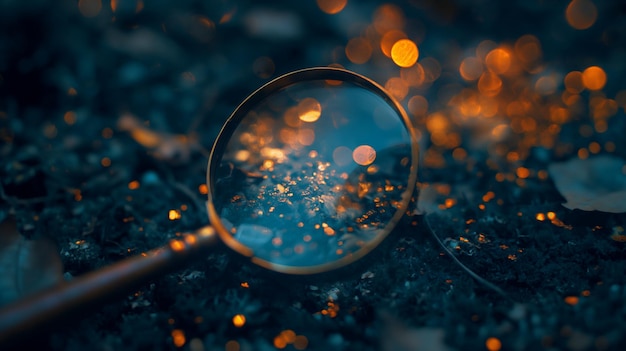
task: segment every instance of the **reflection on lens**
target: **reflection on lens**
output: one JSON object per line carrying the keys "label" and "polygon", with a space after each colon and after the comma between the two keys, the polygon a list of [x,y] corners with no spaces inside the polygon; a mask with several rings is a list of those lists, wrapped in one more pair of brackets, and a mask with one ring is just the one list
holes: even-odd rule
{"label": "reflection on lens", "polygon": [[218,226],[223,226],[237,243],[249,249],[254,257],[272,264],[298,268],[324,265],[356,254],[362,249],[378,243],[404,211],[411,190],[410,179],[414,182],[416,149],[410,132],[396,106],[382,94],[355,82],[345,80],[338,86],[335,79],[321,78],[286,85],[248,106],[239,123],[232,131],[221,155],[220,173],[214,181],[213,202]]}

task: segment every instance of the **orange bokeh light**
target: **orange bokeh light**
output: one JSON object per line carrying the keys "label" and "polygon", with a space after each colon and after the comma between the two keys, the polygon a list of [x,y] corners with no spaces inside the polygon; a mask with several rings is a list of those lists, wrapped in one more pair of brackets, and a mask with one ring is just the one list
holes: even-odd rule
{"label": "orange bokeh light", "polygon": [[405,19],[404,15],[402,11],[398,6],[391,4],[384,4],[377,8],[374,14],[374,27],[378,33],[383,34],[391,30],[399,30],[403,28],[405,24]]}
{"label": "orange bokeh light", "polygon": [[413,67],[403,68],[400,71],[400,77],[410,86],[418,87],[425,82],[426,77],[424,69],[420,63],[416,63]]}
{"label": "orange bokeh light", "polygon": [[501,341],[497,338],[493,337],[491,337],[486,340],[485,345],[488,351],[498,351],[501,349],[502,345]]}
{"label": "orange bokeh light", "polygon": [[569,25],[578,30],[583,30],[591,27],[595,22],[597,18],[597,9],[593,2],[588,0],[573,0],[567,7],[565,13],[566,19]]}
{"label": "orange bokeh light", "polygon": [[385,84],[385,88],[389,94],[398,100],[403,100],[408,93],[409,88],[406,82],[402,79],[398,77],[389,78]]}
{"label": "orange bokeh light", "polygon": [[301,121],[311,123],[316,121],[320,118],[322,109],[320,103],[316,99],[308,97],[310,98],[305,98],[301,100],[298,104],[297,108],[298,116]]}
{"label": "orange bokeh light", "polygon": [[484,72],[481,76],[478,82],[478,88],[481,93],[486,96],[492,97],[498,95],[501,89],[502,85],[502,81],[497,74],[490,72]]}
{"label": "orange bokeh light", "polygon": [[415,116],[423,116],[427,114],[429,104],[428,103],[427,99],[422,96],[418,95],[414,95],[416,96],[411,97],[408,102],[408,109],[411,114]]}
{"label": "orange bokeh light", "polygon": [[234,316],[233,315],[232,322],[234,326],[239,328],[244,326],[246,322],[246,317],[242,314],[238,314]]}
{"label": "orange bokeh light", "polygon": [[417,46],[414,42],[409,39],[400,39],[392,46],[391,53],[391,57],[395,64],[401,67],[410,67],[414,65],[417,61],[419,55],[419,51]]}
{"label": "orange bokeh light", "polygon": [[391,58],[391,50],[393,45],[398,41],[402,39],[406,39],[407,35],[403,31],[399,30],[390,30],[383,35],[380,42],[380,48],[384,55]]}
{"label": "orange bokeh light", "polygon": [[583,91],[585,87],[583,83],[583,77],[581,72],[577,71],[572,71],[567,74],[564,79],[564,84],[567,91],[574,94],[577,94]]}
{"label": "orange bokeh light", "polygon": [[488,53],[485,59],[485,63],[488,68],[492,71],[499,74],[505,73],[510,68],[511,64],[511,57],[508,51],[498,48],[493,50]]}
{"label": "orange bokeh light", "polygon": [[102,8],[102,4],[101,0],[79,0],[78,3],[78,7],[80,12],[84,17],[88,17],[89,18],[97,16],[100,12]]}
{"label": "orange bokeh light", "polygon": [[365,63],[370,59],[372,52],[372,48],[370,44],[367,40],[363,38],[358,37],[350,39],[346,46],[345,51],[346,57],[353,63],[357,64],[361,64]]}
{"label": "orange bokeh light", "polygon": [[185,344],[186,340],[186,339],[185,335],[183,331],[179,329],[176,329],[171,332],[172,340],[173,342],[176,347],[181,347]]}
{"label": "orange bokeh light", "polygon": [[459,69],[460,75],[461,73],[462,78],[468,81],[474,81],[480,78],[480,77],[483,72],[483,66],[481,60],[475,57],[466,57],[461,63]]}
{"label": "orange bokeh light", "polygon": [[317,4],[320,9],[324,12],[328,14],[336,14],[342,11],[345,7],[347,3],[347,0],[317,0]]}
{"label": "orange bokeh light", "polygon": [[361,145],[354,149],[352,155],[353,159],[356,163],[360,165],[365,166],[369,165],[375,161],[376,157],[376,153],[375,149],[368,145]]}
{"label": "orange bokeh light", "polygon": [[599,90],[603,88],[606,83],[607,79],[607,75],[603,69],[597,66],[591,66],[584,70],[582,74],[582,81],[585,87],[590,90]]}
{"label": "orange bokeh light", "polygon": [[534,63],[540,59],[542,55],[541,45],[539,41],[535,36],[531,35],[524,35],[517,40],[514,47],[516,56],[525,64],[529,65]]}

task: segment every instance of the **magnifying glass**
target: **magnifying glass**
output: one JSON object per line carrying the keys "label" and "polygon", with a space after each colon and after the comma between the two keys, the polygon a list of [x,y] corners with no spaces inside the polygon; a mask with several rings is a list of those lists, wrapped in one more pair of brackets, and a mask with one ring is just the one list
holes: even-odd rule
{"label": "magnifying glass", "polygon": [[255,264],[281,274],[308,275],[331,271],[355,262],[369,253],[387,237],[406,211],[417,181],[418,144],[415,133],[403,108],[380,86],[368,78],[341,68],[320,67],[300,70],[278,77],[255,91],[238,106],[224,125],[216,140],[210,156],[207,174],[208,195],[207,210],[211,225],[173,240],[165,246],[80,277],[17,302],[0,311],[0,343],[7,342],[122,291],[172,270],[196,257],[208,254],[208,249],[220,241]]}

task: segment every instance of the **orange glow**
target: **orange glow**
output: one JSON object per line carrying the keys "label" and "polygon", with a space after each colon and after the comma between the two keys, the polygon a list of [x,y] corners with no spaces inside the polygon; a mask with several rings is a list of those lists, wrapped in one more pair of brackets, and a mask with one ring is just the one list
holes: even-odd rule
{"label": "orange glow", "polygon": [[295,341],[296,337],[296,333],[292,330],[286,329],[288,330],[283,330],[280,334],[280,336],[284,339],[287,344],[291,344]]}
{"label": "orange glow", "polygon": [[293,107],[287,108],[284,113],[283,118],[286,124],[291,127],[299,127],[301,124],[301,120],[299,119],[298,112],[298,108],[299,107],[295,106]]}
{"label": "orange glow", "polygon": [[297,108],[299,118],[301,121],[308,122],[312,123],[318,120],[321,114],[322,109],[320,103],[316,99],[312,98],[305,98],[299,102]]}
{"label": "orange glow", "polygon": [[168,216],[169,220],[173,221],[181,218],[181,212],[177,209],[171,209],[170,211],[169,209]]}
{"label": "orange glow", "polygon": [[416,63],[414,66],[407,68],[402,68],[400,71],[400,76],[408,85],[417,87],[423,84],[425,80],[425,72],[423,67],[420,63]]}
{"label": "orange glow", "polygon": [[581,72],[577,71],[572,71],[567,74],[564,79],[564,84],[567,91],[574,94],[578,94],[584,90],[585,86],[583,82],[583,76]]}
{"label": "orange glow", "polygon": [[368,145],[361,145],[354,149],[352,155],[353,159],[356,163],[360,165],[365,166],[369,165],[375,161],[376,157],[376,153],[375,149]]}
{"label": "orange glow", "polygon": [[482,200],[484,202],[488,202],[494,198],[495,198],[495,193],[492,191],[490,191],[483,195]]}
{"label": "orange glow", "polygon": [[64,115],[64,119],[65,123],[69,125],[73,125],[76,121],[76,113],[72,111],[67,111]]}
{"label": "orange glow", "polygon": [[524,167],[519,167],[518,169],[517,167],[516,173],[518,177],[523,179],[529,177],[530,173],[529,169]]}
{"label": "orange glow", "polygon": [[[234,340],[229,340],[225,345],[225,351],[240,351],[240,346],[238,342]],[[198,348],[201,350],[205,349],[202,347],[203,348]]]}
{"label": "orange glow", "polygon": [[153,148],[161,144],[162,140],[158,134],[147,129],[144,129],[140,127],[137,127],[131,130],[131,135],[137,142],[145,147],[149,148]]}
{"label": "orange glow", "polygon": [[481,60],[475,57],[466,57],[461,63],[459,69],[460,74],[462,78],[468,81],[473,81],[479,79],[483,72],[483,66]]}
{"label": "orange glow", "polygon": [[600,152],[601,151],[601,147],[599,143],[597,142],[591,142],[588,147],[590,152],[594,154],[596,154]]}
{"label": "orange glow", "polygon": [[220,24],[229,23],[227,22],[231,21],[236,11],[236,9],[234,9],[226,13],[220,18],[219,23]]}
{"label": "orange glow", "polygon": [[79,10],[82,15],[89,18],[94,17],[98,15],[102,8],[102,4],[101,0],[79,0],[78,3]]}
{"label": "orange glow", "polygon": [[501,341],[497,338],[493,337],[489,337],[485,342],[485,345],[488,351],[498,351],[501,349],[502,345]]}
{"label": "orange glow", "polygon": [[372,48],[370,44],[367,40],[363,38],[358,37],[350,39],[345,48],[345,53],[347,58],[352,62],[356,64],[361,64],[365,63],[370,59],[372,52]]}
{"label": "orange glow", "polygon": [[273,245],[279,247],[277,246],[281,246],[283,242],[281,238],[279,237],[274,237],[271,241]]}
{"label": "orange glow", "polygon": [[406,96],[408,94],[409,88],[405,81],[398,77],[391,77],[385,84],[385,88],[389,94],[398,100],[403,100]]}
{"label": "orange glow", "polygon": [[111,0],[110,3],[110,5],[112,12],[115,12],[117,8],[117,0]]}
{"label": "orange glow", "polygon": [[580,148],[577,153],[578,158],[582,160],[587,159],[589,157],[589,153],[587,149],[585,148]]}
{"label": "orange glow", "polygon": [[293,345],[296,350],[304,350],[307,348],[308,344],[308,339],[306,336],[302,335],[297,335],[294,340]]}
{"label": "orange glow", "polygon": [[374,14],[374,22],[373,20],[374,27],[379,34],[383,34],[391,30],[400,30],[404,27],[405,23],[404,15],[402,11],[398,6],[390,4],[384,4],[377,8]]}
{"label": "orange glow", "polygon": [[447,198],[444,203],[445,208],[450,208],[452,207],[456,204],[456,200],[452,198]]}
{"label": "orange glow", "polygon": [[200,184],[198,188],[199,193],[204,195],[208,194],[208,186],[205,184]]}
{"label": "orange glow", "polygon": [[552,221],[552,220],[556,219],[556,213],[551,211],[549,211],[548,213],[547,211],[547,215],[546,213],[548,219]]}
{"label": "orange glow", "polygon": [[111,159],[107,157],[105,157],[101,159],[101,165],[104,167],[109,167],[111,164]]}
{"label": "orange glow", "polygon": [[324,230],[323,230],[326,235],[330,236],[334,236],[335,234],[335,230],[333,228],[329,227],[325,227]]}
{"label": "orange glow", "polygon": [[392,57],[391,50],[392,52],[392,46],[397,42],[402,39],[406,39],[407,37],[406,33],[400,30],[390,30],[383,35],[380,42],[380,48],[384,55],[390,58]]}
{"label": "orange glow", "polygon": [[297,132],[297,139],[300,144],[307,146],[312,145],[315,139],[315,132],[311,129],[302,129]]}
{"label": "orange glow", "polygon": [[511,64],[511,59],[510,54],[505,49],[497,48],[488,53],[485,59],[485,63],[488,68],[492,71],[498,74],[505,73],[510,68]]}
{"label": "orange glow", "polygon": [[303,341],[302,336],[297,336],[293,330],[285,329],[278,335],[274,339],[274,346],[279,349],[284,349],[288,344],[298,344],[293,346],[299,350],[306,348],[306,345],[308,345],[308,341],[305,336]]}
{"label": "orange glow", "polygon": [[535,218],[537,219],[535,220],[541,221],[545,221],[546,217],[544,213],[537,213]]}
{"label": "orange glow", "polygon": [[336,14],[342,11],[345,7],[347,3],[347,0],[317,0],[317,4],[320,9],[324,12],[328,14]]}
{"label": "orange glow", "polygon": [[601,68],[597,66],[591,66],[584,70],[582,74],[582,80],[585,87],[590,90],[599,90],[603,88],[606,83],[607,77],[605,71]]}
{"label": "orange glow", "polygon": [[284,349],[287,345],[287,344],[284,339],[280,337],[280,335],[275,337],[273,343],[275,348],[280,349]]}
{"label": "orange glow", "polygon": [[176,329],[171,332],[172,340],[173,342],[176,347],[181,347],[185,344],[186,340],[186,339],[185,335],[183,331],[179,329]]}
{"label": "orange glow", "polygon": [[176,252],[180,252],[184,250],[185,250],[185,243],[179,240],[173,240],[171,241],[170,242],[170,248]]}
{"label": "orange glow", "polygon": [[400,39],[392,46],[391,53],[391,57],[395,64],[401,67],[410,67],[414,65],[417,61],[419,55],[419,51],[417,45],[412,41],[408,39]]}
{"label": "orange glow", "polygon": [[520,60],[524,63],[528,65],[533,64],[542,57],[542,53],[541,46],[539,40],[535,36],[531,35],[524,35],[517,40],[515,44],[515,53]]}
{"label": "orange glow", "polygon": [[414,95],[416,96],[411,97],[408,102],[408,109],[411,114],[418,117],[423,116],[427,113],[429,104],[428,103],[427,99],[422,96],[418,95]]}
{"label": "orange glow", "polygon": [[564,298],[565,303],[566,303],[573,306],[574,305],[576,305],[578,303],[579,299],[577,296],[568,296]]}
{"label": "orange glow", "polygon": [[239,285],[244,288],[249,288],[250,286],[248,282],[243,282]]}
{"label": "orange glow", "polygon": [[481,93],[482,94],[489,97],[497,96],[500,92],[502,85],[502,80],[495,73],[489,72],[484,72],[481,76],[478,82],[478,88]]}
{"label": "orange glow", "polygon": [[232,322],[235,327],[240,328],[244,326],[246,322],[246,319],[244,315],[242,314],[238,314],[234,316],[233,315]]}
{"label": "orange glow", "polygon": [[573,0],[567,7],[565,13],[566,19],[569,25],[576,29],[581,30],[587,29],[592,26],[595,22],[597,18],[597,9],[593,2],[588,0]]}
{"label": "orange glow", "polygon": [[128,188],[131,190],[135,190],[139,188],[140,186],[140,185],[139,181],[135,180],[133,181],[132,181],[128,184]]}
{"label": "orange glow", "polygon": [[447,129],[448,125],[448,122],[445,117],[442,113],[434,113],[429,116],[427,120],[426,125],[427,129],[432,133],[443,132]]}
{"label": "orange glow", "polygon": [[462,161],[465,160],[468,155],[466,150],[462,148],[459,147],[454,149],[452,155],[454,159],[458,161]]}
{"label": "orange glow", "polygon": [[113,134],[113,130],[112,129],[107,127],[102,130],[101,134],[103,138],[108,139],[112,138]]}

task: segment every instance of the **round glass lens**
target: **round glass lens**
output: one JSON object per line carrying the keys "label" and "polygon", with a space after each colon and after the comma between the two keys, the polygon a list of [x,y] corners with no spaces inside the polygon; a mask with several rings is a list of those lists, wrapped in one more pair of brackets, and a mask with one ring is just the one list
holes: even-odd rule
{"label": "round glass lens", "polygon": [[405,211],[416,180],[417,145],[405,113],[400,106],[372,81],[345,70],[318,68],[298,72],[279,78],[257,91],[237,109],[220,134],[212,158],[212,173],[209,207],[212,222],[228,245],[249,256],[257,263],[275,270],[293,273],[309,273],[326,270],[352,261],[367,253],[384,239]]}

